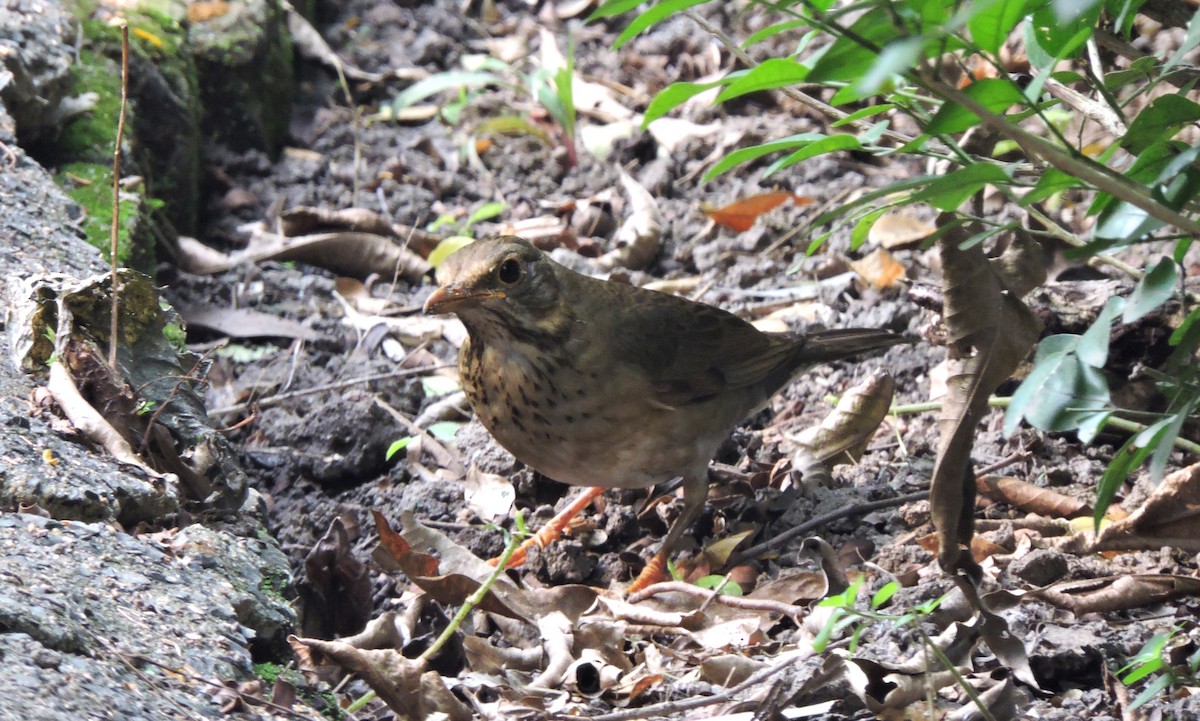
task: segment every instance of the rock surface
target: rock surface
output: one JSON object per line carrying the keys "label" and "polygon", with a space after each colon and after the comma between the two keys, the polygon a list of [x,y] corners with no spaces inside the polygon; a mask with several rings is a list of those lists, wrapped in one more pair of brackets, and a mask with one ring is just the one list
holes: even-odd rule
{"label": "rock surface", "polygon": [[[130,720],[217,717],[233,695],[229,687],[256,678],[254,663],[280,659],[295,616],[282,594],[292,585],[286,559],[261,526],[261,505],[253,493],[239,511],[189,525],[170,482],[121,465],[77,436],[61,418],[30,402],[46,378],[22,372],[13,361],[9,346],[16,329],[12,318],[5,318],[0,380],[0,640],[0,721],[106,717]],[[17,122],[7,108],[14,96],[5,94],[0,112],[0,235],[0,276],[12,281],[50,272],[81,279],[105,271],[100,255],[78,233],[78,208],[55,186],[49,174],[18,146]],[[237,704],[230,717],[257,718],[317,717],[297,706],[295,715]],[[61,37],[32,28],[20,32],[8,25],[5,37],[61,43]],[[0,301],[12,308],[9,292],[19,283],[0,284]],[[24,57],[33,57],[37,49],[22,45]]]}

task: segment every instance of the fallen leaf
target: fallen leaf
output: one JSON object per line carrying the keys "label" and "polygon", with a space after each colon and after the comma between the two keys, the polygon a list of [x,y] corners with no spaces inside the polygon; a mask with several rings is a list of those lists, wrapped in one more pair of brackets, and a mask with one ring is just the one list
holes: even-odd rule
{"label": "fallen leaf", "polygon": [[850,267],[865,281],[871,286],[880,289],[898,286],[906,276],[906,268],[886,250],[882,248],[877,248],[869,254],[858,260],[849,262]]}
{"label": "fallen leaf", "polygon": [[932,235],[937,230],[935,226],[903,211],[894,211],[885,214],[877,219],[868,233],[868,241],[889,250],[906,249],[918,246],[920,242]]}
{"label": "fallen leaf", "polygon": [[714,222],[737,232],[743,232],[750,229],[761,215],[777,207],[790,200],[797,206],[812,204],[814,199],[785,191],[772,191],[743,198],[716,209],[702,208],[705,215]]}

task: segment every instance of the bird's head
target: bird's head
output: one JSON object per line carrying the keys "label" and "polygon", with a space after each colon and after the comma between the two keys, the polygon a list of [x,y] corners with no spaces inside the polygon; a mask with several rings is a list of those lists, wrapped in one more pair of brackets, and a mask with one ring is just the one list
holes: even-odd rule
{"label": "bird's head", "polygon": [[423,310],[428,314],[454,313],[471,329],[482,330],[497,323],[510,327],[515,323],[521,325],[541,325],[559,305],[560,298],[556,264],[526,240],[510,236],[476,240],[446,258],[437,272],[438,287],[427,299]]}

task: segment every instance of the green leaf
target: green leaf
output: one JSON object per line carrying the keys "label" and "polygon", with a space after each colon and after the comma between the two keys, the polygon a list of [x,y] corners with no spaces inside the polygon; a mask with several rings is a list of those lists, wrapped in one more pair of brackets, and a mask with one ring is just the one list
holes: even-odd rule
{"label": "green leaf", "polygon": [[1142,464],[1149,454],[1148,450],[1144,448],[1138,448],[1134,443],[1135,438],[1129,438],[1110,461],[1098,483],[1093,516],[1094,524],[1098,528],[1107,510],[1119,489],[1131,472]]}
{"label": "green leaf", "polygon": [[883,103],[878,105],[870,106],[861,109],[846,116],[832,123],[829,127],[838,127],[852,123],[865,118],[871,117],[893,109],[897,106],[891,103]]}
{"label": "green leaf", "polygon": [[892,40],[882,49],[868,71],[851,86],[860,97],[867,97],[876,93],[896,76],[901,75],[914,67],[921,57],[923,48],[927,41],[918,35]]}
{"label": "green leaf", "polygon": [[503,213],[506,208],[505,203],[496,201],[486,203],[476,209],[467,220],[463,226],[464,231],[468,229],[474,224],[497,217]]}
{"label": "green leaf", "polygon": [[[1151,145],[1125,174],[1126,178],[1140,182],[1147,182],[1149,174],[1155,173],[1152,181],[1156,198],[1170,207],[1178,210],[1200,191],[1200,172],[1192,165],[1200,153],[1200,147],[1189,147],[1173,142]],[[1092,252],[1117,245],[1137,242],[1165,224],[1143,210],[1123,201],[1107,205],[1099,196],[1089,211],[1102,207],[1093,232],[1093,237],[1104,242],[1090,244],[1085,250]]]}
{"label": "green leaf", "polygon": [[1075,350],[1082,362],[1094,368],[1102,368],[1106,363],[1108,357],[1112,323],[1122,311],[1125,305],[1125,299],[1118,297],[1111,297],[1106,302],[1104,306],[1090,327],[1083,333]]}
{"label": "green leaf", "polygon": [[665,0],[655,4],[634,19],[617,38],[613,43],[613,50],[618,49],[631,39],[653,25],[673,15],[689,8],[709,2],[711,0]]}
{"label": "green leaf", "polygon": [[426,429],[428,433],[436,439],[444,443],[448,443],[453,441],[459,429],[462,427],[463,423],[454,421],[440,421],[432,424]]}
{"label": "green leaf", "polygon": [[971,15],[967,21],[967,26],[975,43],[985,52],[996,55],[1017,23],[1024,14],[1025,0],[982,0],[971,4],[969,11]]}
{"label": "green leaf", "polygon": [[[1043,339],[1039,344],[1034,368],[1010,398],[1003,429],[1006,435],[1012,435],[1022,418],[1035,427],[1047,431],[1071,431],[1109,406],[1110,398],[1106,379],[1097,366],[1084,361],[1083,356],[1094,362],[1101,353],[1097,348],[1101,328],[1103,332],[1103,355],[1107,353],[1107,330],[1121,305],[1112,303],[1123,299],[1113,298],[1085,336],[1062,334]],[[1086,346],[1081,354],[1080,346]],[[1089,332],[1093,335],[1085,340]]]}
{"label": "green leaf", "polygon": [[1122,322],[1127,324],[1135,322],[1170,299],[1176,290],[1179,277],[1179,270],[1177,265],[1171,258],[1163,257],[1142,278],[1135,287],[1124,310]]}
{"label": "green leaf", "polygon": [[1147,703],[1163,694],[1170,686],[1174,680],[1172,674],[1163,674],[1150,683],[1140,694],[1131,701],[1128,708],[1132,711]]}
{"label": "green leaf", "polygon": [[[1007,78],[985,78],[972,83],[964,90],[964,94],[978,102],[991,112],[997,114],[1002,114],[1015,104],[1023,104],[1026,99],[1012,81]],[[934,116],[925,130],[931,134],[949,134],[962,132],[979,123],[980,117],[960,104],[945,102]]]}
{"label": "green leaf", "polygon": [[604,3],[593,12],[587,19],[588,22],[603,18],[610,17],[626,13],[638,7],[645,0],[609,0],[609,2]]}
{"label": "green leaf", "polygon": [[1200,45],[1200,13],[1195,13],[1189,22],[1184,40],[1172,55],[1165,63],[1162,69],[1164,72],[1170,69],[1183,60],[1185,55]]}
{"label": "green leaf", "polygon": [[642,123],[643,130],[652,122],[662,117],[691,98],[715,87],[726,84],[735,78],[734,74],[730,74],[720,81],[709,83],[699,83],[677,82],[670,85],[655,95],[645,112]]}
{"label": "green leaf", "polygon": [[1045,52],[1058,58],[1065,58],[1073,56],[1091,36],[1103,8],[1101,0],[1057,0],[1045,4],[1034,12],[1031,19],[1031,25],[1039,45]]}
{"label": "green leaf", "polygon": [[393,110],[399,110],[446,90],[481,86],[486,85],[501,85],[505,82],[503,78],[491,72],[479,71],[448,71],[430,76],[410,86],[400,93],[392,102]]}
{"label": "green leaf", "polygon": [[954,211],[965,201],[989,183],[1007,182],[1009,177],[1006,171],[999,166],[988,163],[976,163],[939,177],[931,182],[923,189],[910,197],[910,202],[924,202],[944,211]]}
{"label": "green leaf", "polygon": [[856,81],[864,76],[875,62],[878,54],[889,42],[901,36],[901,31],[892,24],[890,14],[886,12],[868,12],[854,22],[847,33],[838,37],[828,49],[817,59],[808,76],[809,82],[822,83],[833,81]]}
{"label": "green leaf", "polygon": [[809,74],[809,69],[794,60],[787,58],[770,58],[731,82],[717,97],[717,102],[722,103],[745,94],[792,85],[805,81]]}
{"label": "green leaf", "polygon": [[855,135],[837,134],[815,141],[770,165],[764,172],[764,177],[768,177],[777,171],[795,164],[812,157],[842,150],[861,149],[861,143]]}
{"label": "green leaf", "polygon": [[769,25],[753,33],[741,44],[741,48],[744,50],[762,41],[784,32],[798,28],[804,28],[810,25],[810,21],[801,19],[780,22]]}
{"label": "green leaf", "polygon": [[435,268],[440,267],[441,263],[451,254],[475,241],[472,237],[461,235],[456,235],[443,239],[430,253],[428,260],[430,264]]}
{"label": "green leaf", "polygon": [[1175,444],[1184,423],[1194,408],[1194,400],[1187,412],[1177,413],[1165,419],[1170,421],[1164,429],[1161,435],[1153,440],[1149,471],[1152,484],[1158,484],[1164,478],[1166,465],[1171,454],[1175,449]]}
{"label": "green leaf", "polygon": [[748,148],[742,148],[730,153],[705,174],[703,178],[706,182],[739,165],[771,153],[797,148],[827,137],[820,133],[802,133]]}
{"label": "green leaf", "polygon": [[984,230],[978,232],[969,237],[959,245],[959,250],[967,250],[983,242],[989,238],[1004,232],[1017,229],[1018,225],[1010,223],[1005,225],[990,227]]}
{"label": "green leaf", "polygon": [[720,595],[726,595],[734,597],[740,597],[744,595],[744,590],[741,585],[731,580],[722,584],[725,580],[725,576],[715,574],[706,576],[696,580],[693,584],[701,588],[713,589],[721,585]]}
{"label": "green leaf", "polygon": [[872,609],[876,610],[883,606],[896,592],[900,590],[900,586],[898,582],[894,581],[890,581],[877,591],[872,597],[870,604]]}
{"label": "green leaf", "polygon": [[456,379],[445,376],[432,375],[426,376],[421,379],[422,390],[426,398],[433,398],[443,396],[456,391],[461,387]]}
{"label": "green leaf", "polygon": [[385,452],[385,460],[390,460],[400,451],[406,448],[414,439],[412,436],[407,436],[399,439],[391,444]]}
{"label": "green leaf", "polygon": [[1200,119],[1200,105],[1180,95],[1170,94],[1157,97],[1133,119],[1120,145],[1135,154],[1139,154],[1154,143],[1171,138],[1185,126]]}
{"label": "green leaf", "polygon": [[870,230],[882,215],[884,215],[890,209],[886,207],[869,212],[860,219],[855,225],[851,233],[851,250],[857,250],[868,238]]}
{"label": "green leaf", "polygon": [[1079,179],[1060,170],[1051,167],[1045,170],[1032,190],[1020,199],[1020,206],[1026,207],[1034,203],[1040,202],[1058,193],[1075,188],[1083,187],[1083,183]]}

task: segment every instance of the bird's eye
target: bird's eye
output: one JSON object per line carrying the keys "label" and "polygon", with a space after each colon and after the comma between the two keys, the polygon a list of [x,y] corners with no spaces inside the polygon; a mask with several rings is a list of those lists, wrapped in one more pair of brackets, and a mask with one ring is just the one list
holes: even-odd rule
{"label": "bird's eye", "polygon": [[517,282],[521,274],[521,264],[516,258],[509,258],[502,262],[498,269],[497,276],[500,281],[507,285],[511,285]]}

